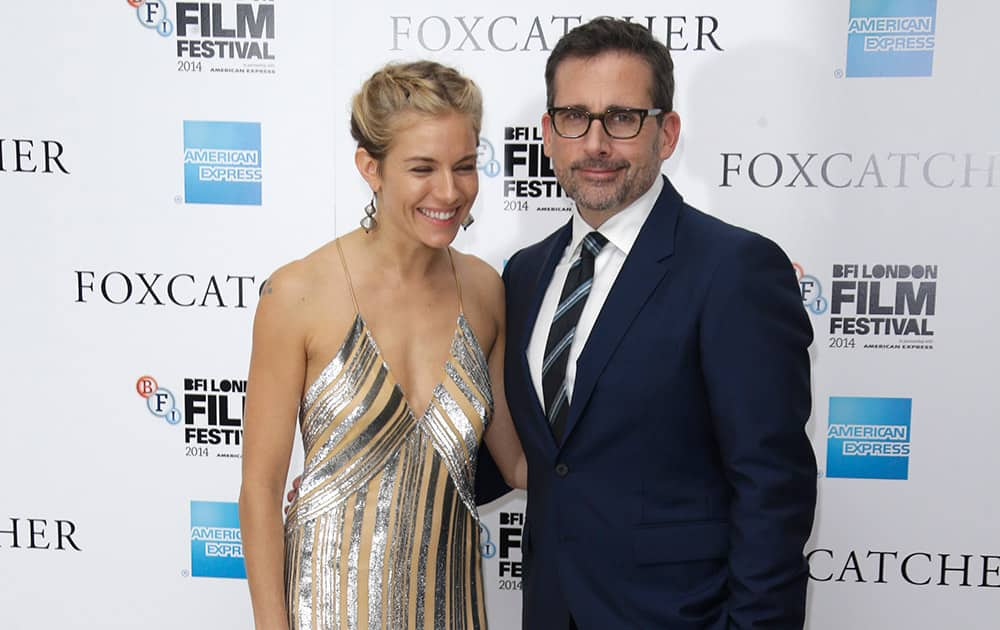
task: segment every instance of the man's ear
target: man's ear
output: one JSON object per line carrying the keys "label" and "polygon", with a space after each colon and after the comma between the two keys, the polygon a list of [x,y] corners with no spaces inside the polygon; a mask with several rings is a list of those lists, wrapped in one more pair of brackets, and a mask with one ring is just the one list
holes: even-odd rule
{"label": "man's ear", "polygon": [[549,147],[552,140],[551,135],[553,133],[551,127],[551,119],[549,114],[546,112],[542,114],[541,121],[541,125],[543,137],[543,152],[547,157],[551,157],[551,153]]}
{"label": "man's ear", "polygon": [[664,160],[670,157],[676,148],[679,138],[681,124],[679,116],[674,110],[663,115],[663,121],[658,131],[661,135],[661,140],[660,159]]}

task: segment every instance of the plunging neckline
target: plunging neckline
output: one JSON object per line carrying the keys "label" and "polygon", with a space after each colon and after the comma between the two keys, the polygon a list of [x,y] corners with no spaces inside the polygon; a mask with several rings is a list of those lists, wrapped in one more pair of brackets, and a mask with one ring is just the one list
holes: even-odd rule
{"label": "plunging neckline", "polygon": [[340,346],[331,359],[320,371],[308,387],[303,390],[303,403],[310,398],[314,388],[342,354],[359,323],[366,337],[374,349],[392,384],[392,389],[398,392],[407,411],[411,416],[419,420],[423,420],[432,409],[436,391],[443,387],[446,380],[448,364],[454,359],[453,347],[464,335],[464,331],[467,329],[482,365],[487,365],[485,354],[479,341],[465,316],[460,285],[452,256],[450,247],[446,250],[453,273],[459,305],[459,311],[455,321],[454,330],[448,343],[446,355],[442,366],[436,370],[440,377],[432,388],[423,412],[418,416],[403,387],[389,363],[374,333],[362,314],[354,291],[353,282],[338,238],[335,243],[344,271],[355,312],[355,317]]}
{"label": "plunging neckline", "polygon": [[[359,310],[355,318],[360,321],[366,337],[369,339],[386,371],[387,377],[391,379],[393,389],[399,392],[406,410],[415,418],[421,420],[426,417],[432,408],[435,395],[438,389],[444,385],[447,368],[453,357],[452,349],[461,335],[461,324],[464,319],[464,313],[461,309],[456,319],[455,327],[448,344],[448,350],[443,364],[437,371],[439,378],[432,388],[422,415],[415,415],[415,408],[411,403],[407,394],[400,381],[396,376],[373,332]],[[483,352],[476,338],[476,345],[482,358]]]}
{"label": "plunging neckline", "polygon": [[365,336],[372,345],[392,384],[392,389],[398,391],[408,413],[418,420],[424,419],[431,410],[435,392],[444,385],[448,365],[455,357],[452,349],[457,341],[464,337],[467,329],[479,361],[484,365],[487,365],[485,353],[464,312],[459,310],[454,331],[450,339],[447,355],[442,365],[437,371],[441,376],[432,388],[424,411],[419,416],[415,414],[415,408],[411,404],[402,385],[387,360],[374,334],[361,313],[357,311],[353,321],[338,349],[310,383],[303,391],[302,404],[313,396],[313,390],[323,379],[325,373],[337,362],[350,342],[354,330],[360,325]]}

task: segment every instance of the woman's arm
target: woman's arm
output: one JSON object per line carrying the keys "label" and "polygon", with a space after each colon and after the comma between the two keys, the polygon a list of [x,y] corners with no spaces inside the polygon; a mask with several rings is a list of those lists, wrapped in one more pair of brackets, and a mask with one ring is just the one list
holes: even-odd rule
{"label": "woman's arm", "polygon": [[488,361],[494,400],[494,416],[485,434],[484,438],[490,452],[506,483],[513,488],[523,489],[527,488],[527,462],[507,405],[504,386],[505,318],[504,286],[498,275],[490,268],[494,280],[488,284],[489,290],[488,303],[492,312],[496,314],[497,326],[497,334],[489,355]]}
{"label": "woman's arm", "polygon": [[288,626],[284,589],[284,538],[282,512],[282,498],[295,432],[295,419],[304,379],[306,364],[301,292],[294,273],[283,270],[278,272],[265,284],[255,315],[243,434],[242,482],[239,503],[243,548],[256,628],[260,630],[285,630]]}

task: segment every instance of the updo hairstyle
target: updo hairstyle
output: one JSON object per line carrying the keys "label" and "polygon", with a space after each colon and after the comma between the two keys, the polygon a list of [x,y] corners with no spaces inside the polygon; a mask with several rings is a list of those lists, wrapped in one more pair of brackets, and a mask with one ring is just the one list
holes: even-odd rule
{"label": "updo hairstyle", "polygon": [[439,115],[456,112],[468,115],[478,139],[482,121],[482,95],[477,85],[452,68],[432,61],[418,61],[407,63],[390,63],[374,73],[363,85],[352,101],[351,134],[359,146],[380,163],[385,157],[392,142],[397,117],[406,112],[412,111],[430,115]]}

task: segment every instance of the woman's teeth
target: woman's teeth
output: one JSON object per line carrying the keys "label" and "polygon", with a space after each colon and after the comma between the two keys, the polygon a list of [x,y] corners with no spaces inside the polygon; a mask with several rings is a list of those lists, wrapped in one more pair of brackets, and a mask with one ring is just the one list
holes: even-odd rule
{"label": "woman's teeth", "polygon": [[433,210],[426,208],[417,208],[418,212],[432,219],[443,221],[448,220],[455,216],[458,210],[447,210],[443,211]]}

